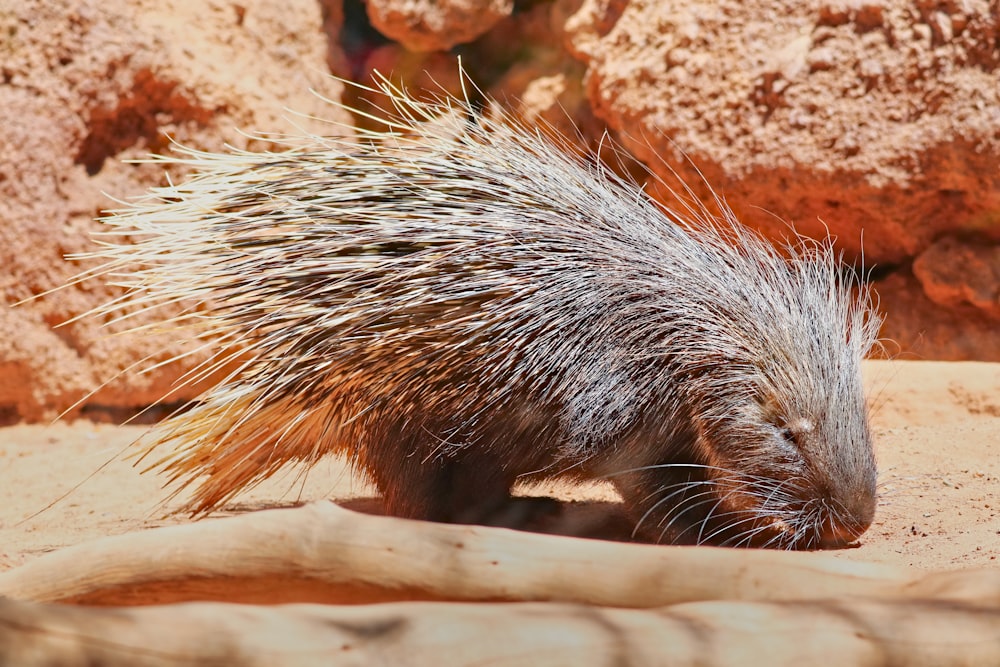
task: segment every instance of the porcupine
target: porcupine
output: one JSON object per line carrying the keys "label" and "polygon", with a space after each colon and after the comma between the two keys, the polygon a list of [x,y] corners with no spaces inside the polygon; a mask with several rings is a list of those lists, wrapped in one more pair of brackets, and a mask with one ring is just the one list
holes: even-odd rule
{"label": "porcupine", "polygon": [[[288,150],[213,154],[186,149],[161,160],[194,168],[187,181],[159,188],[107,216],[98,273],[129,289],[128,302],[146,309],[182,302],[188,309],[170,322],[215,345],[214,357],[195,370],[198,377],[233,363],[238,367],[193,406],[158,427],[148,451],[164,452],[156,463],[179,488],[195,487],[187,511],[208,512],[292,461],[312,465],[327,453],[344,452],[379,488],[389,512],[404,517],[470,523],[517,524],[526,516],[509,490],[519,480],[552,477],[611,480],[642,533],[653,540],[806,548],[844,544],[864,533],[874,517],[876,474],[859,362],[874,344],[879,318],[856,278],[843,270],[831,243],[795,239],[778,249],[740,224],[718,196],[719,215],[683,196],[671,208],[655,203],[634,181],[610,173],[594,159],[500,112],[482,114],[463,98],[420,101],[384,80],[377,86],[396,106],[382,131],[362,131],[353,140],[309,135]],[[120,301],[101,308],[103,315],[117,313]]]}

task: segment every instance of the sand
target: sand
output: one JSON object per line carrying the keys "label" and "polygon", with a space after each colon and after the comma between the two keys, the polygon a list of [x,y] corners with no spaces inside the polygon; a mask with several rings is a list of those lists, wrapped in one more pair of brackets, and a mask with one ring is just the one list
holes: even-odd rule
{"label": "sand", "polygon": [[[880,469],[880,502],[876,521],[857,546],[833,552],[840,558],[940,569],[996,564],[1000,558],[1000,364],[969,362],[880,361],[867,364],[866,371],[873,407],[872,423]],[[152,473],[144,474],[122,455],[149,427],[105,425],[81,421],[48,425],[18,425],[0,429],[0,570],[17,566],[45,552],[99,537],[188,520],[184,517],[163,517],[180,499],[165,501],[164,480]],[[223,512],[241,512],[323,498],[343,500],[372,497],[375,491],[351,475],[342,461],[331,459],[311,470],[303,481],[293,472],[241,496]],[[605,485],[555,489],[571,499],[608,500],[615,496]]]}

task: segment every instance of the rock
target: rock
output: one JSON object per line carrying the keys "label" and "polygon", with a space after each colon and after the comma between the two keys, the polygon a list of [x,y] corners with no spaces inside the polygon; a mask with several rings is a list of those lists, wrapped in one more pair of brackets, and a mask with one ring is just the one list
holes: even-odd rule
{"label": "rock", "polygon": [[[0,318],[0,421],[49,419],[86,397],[87,405],[129,410],[158,401],[193,397],[196,387],[171,395],[172,384],[198,357],[168,361],[185,352],[166,332],[114,336],[119,326],[88,320],[58,325],[121,292],[90,280],[47,294],[89,264],[66,262],[62,256],[91,248],[90,232],[99,228],[93,219],[116,204],[105,193],[121,198],[137,196],[164,180],[163,166],[120,161],[169,150],[171,140],[199,148],[220,150],[226,142],[239,147],[269,148],[270,140],[252,140],[239,132],[292,131],[292,124],[311,126],[305,117],[287,117],[286,107],[315,116],[338,118],[338,112],[309,92],[311,86],[336,97],[339,86],[319,73],[330,57],[317,2],[302,0],[278,4],[265,0],[241,0],[240,4],[126,0],[27,0],[6,4],[0,18],[5,50],[0,69]],[[134,369],[141,359],[145,367],[163,361],[166,365],[143,375]],[[13,303],[45,293],[34,300],[14,308]]]}
{"label": "rock", "polygon": [[886,355],[894,358],[907,359],[963,361],[967,360],[1000,361],[1000,327],[995,320],[981,310],[966,304],[943,306],[930,300],[922,291],[920,282],[907,270],[899,270],[873,285],[887,318],[881,332]]}
{"label": "rock", "polygon": [[912,270],[927,297],[935,303],[947,307],[973,306],[995,320],[1000,320],[1000,245],[975,244],[960,241],[948,235],[933,243],[914,260]]}
{"label": "rock", "polygon": [[670,166],[690,183],[705,178],[737,212],[741,220],[775,238],[787,234],[787,223],[808,236],[834,234],[851,262],[863,255],[869,263],[904,265],[943,234],[973,234],[990,242],[1000,241],[1000,137],[995,130],[1000,122],[1000,19],[995,2],[935,3],[900,0],[872,3],[835,0],[811,4],[786,0],[666,0],[657,3],[620,0],[583,0],[565,23],[571,49],[587,63],[586,86],[595,113],[617,131],[625,145],[664,179],[671,179]]}
{"label": "rock", "polygon": [[370,21],[382,34],[399,42],[412,51],[446,51],[456,45],[472,41],[492,28],[496,23],[510,15],[513,9],[513,0],[367,0],[366,5]]}

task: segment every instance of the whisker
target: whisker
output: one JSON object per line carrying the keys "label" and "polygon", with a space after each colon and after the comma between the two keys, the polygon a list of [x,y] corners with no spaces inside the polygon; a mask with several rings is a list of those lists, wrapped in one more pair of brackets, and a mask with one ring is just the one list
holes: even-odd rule
{"label": "whisker", "polygon": [[[691,482],[682,484],[681,488],[672,490],[670,494],[659,500],[655,503],[647,510],[636,524],[632,532],[633,537],[637,534],[642,524],[655,510],[668,503],[670,499],[680,493],[684,493],[691,488],[695,488],[706,483],[702,480],[697,482]],[[697,494],[694,497],[710,494],[711,490],[703,493]],[[673,487],[669,487],[663,490],[673,489]],[[663,519],[657,525],[662,525]],[[668,512],[665,516],[670,516]],[[676,509],[675,505],[672,509]]]}

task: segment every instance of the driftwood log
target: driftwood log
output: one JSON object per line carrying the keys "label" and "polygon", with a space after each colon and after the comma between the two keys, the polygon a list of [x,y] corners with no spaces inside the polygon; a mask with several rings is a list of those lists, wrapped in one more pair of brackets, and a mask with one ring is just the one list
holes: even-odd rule
{"label": "driftwood log", "polygon": [[196,603],[110,610],[0,601],[0,664],[30,667],[35,665],[170,666],[183,665],[372,665],[405,666],[446,665],[533,666],[691,666],[804,665],[941,667],[950,665],[993,666],[1000,655],[1000,611],[969,604],[939,601],[881,602],[859,600],[770,603],[714,601],[643,610],[619,609],[557,603],[393,603],[352,607],[302,604],[271,607],[214,603]]}
{"label": "driftwood log", "polygon": [[[844,562],[822,554],[622,544],[478,527],[441,525],[359,514],[325,502],[110,537],[51,553],[0,575],[0,648],[0,664],[100,664],[104,665],[253,664],[435,665],[440,664],[651,665],[678,664],[1000,665],[1000,569],[985,569],[927,574],[907,568]],[[113,609],[72,607],[37,602],[155,606]]]}

